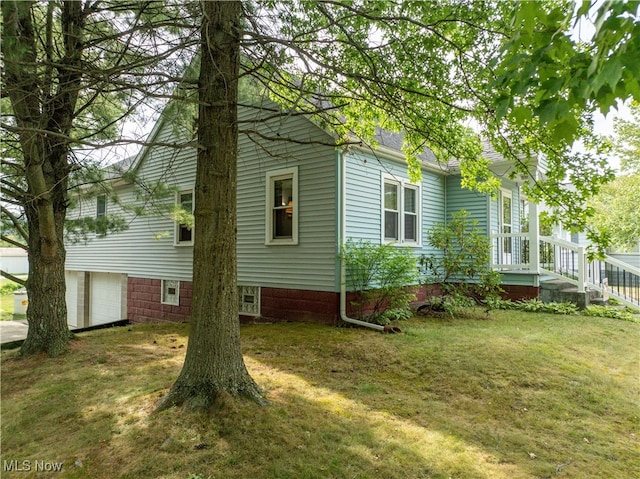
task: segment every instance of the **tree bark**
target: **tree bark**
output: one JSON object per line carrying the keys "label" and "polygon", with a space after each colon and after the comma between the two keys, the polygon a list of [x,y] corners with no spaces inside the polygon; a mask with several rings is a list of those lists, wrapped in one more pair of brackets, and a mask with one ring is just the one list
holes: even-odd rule
{"label": "tree bark", "polygon": [[264,402],[262,393],[246,369],[241,351],[237,293],[236,232],[237,144],[238,136],[237,103],[242,6],[240,2],[222,2],[202,1],[203,15],[201,37],[201,63],[199,81],[199,102],[198,135],[201,148],[198,153],[195,189],[195,221],[193,267],[193,290],[191,324],[188,347],[182,371],[168,395],[159,405],[159,411],[177,404],[191,408],[207,408],[213,405],[219,394],[226,393],[236,397],[247,397],[260,403]]}
{"label": "tree bark", "polygon": [[[64,270],[65,266],[64,223],[68,202],[67,194],[69,167],[69,140],[59,139],[69,136],[82,78],[82,35],[84,20],[81,2],[65,1],[62,5],[60,25],[64,40],[64,56],[56,67],[57,73],[55,93],[51,94],[51,78],[43,80],[36,52],[37,33],[32,22],[32,9],[35,2],[2,2],[3,28],[3,45],[5,64],[5,92],[10,98],[17,126],[20,130],[19,137],[24,163],[27,188],[24,205],[28,226],[29,278],[26,285],[29,299],[27,318],[29,325],[27,337],[21,348],[21,354],[33,354],[44,352],[54,356],[65,351],[70,337],[67,321]],[[53,22],[53,16],[48,16],[46,21]]]}

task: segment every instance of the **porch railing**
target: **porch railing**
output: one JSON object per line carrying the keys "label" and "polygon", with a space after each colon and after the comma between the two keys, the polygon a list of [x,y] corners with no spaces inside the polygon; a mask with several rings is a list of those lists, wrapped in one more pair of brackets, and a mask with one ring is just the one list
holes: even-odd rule
{"label": "porch railing", "polygon": [[491,235],[492,250],[491,257],[492,264],[491,265],[493,269],[503,271],[515,271],[513,270],[532,272],[536,272],[537,269],[531,258],[531,241],[529,233],[503,233]]}
{"label": "porch railing", "polygon": [[624,304],[636,307],[640,306],[640,269],[608,256],[601,260],[588,260],[586,248],[577,244],[550,237],[539,237],[537,242],[532,240],[532,236],[528,233],[491,234],[492,252],[492,268],[501,271],[518,271],[548,275],[575,284],[581,293],[588,288],[597,290],[616,299]]}

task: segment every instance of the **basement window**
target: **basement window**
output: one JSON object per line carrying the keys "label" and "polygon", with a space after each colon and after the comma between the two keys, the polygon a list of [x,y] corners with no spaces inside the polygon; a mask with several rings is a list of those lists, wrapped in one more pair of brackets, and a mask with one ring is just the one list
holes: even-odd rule
{"label": "basement window", "polygon": [[260,286],[238,286],[239,313],[248,316],[260,316]]}
{"label": "basement window", "polygon": [[180,281],[174,280],[162,280],[162,294],[161,303],[164,304],[179,306],[180,302],[179,301]]}

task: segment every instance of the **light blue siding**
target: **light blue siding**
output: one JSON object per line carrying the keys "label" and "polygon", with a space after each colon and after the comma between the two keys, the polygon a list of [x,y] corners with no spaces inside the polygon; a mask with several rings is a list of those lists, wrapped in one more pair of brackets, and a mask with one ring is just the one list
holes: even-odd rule
{"label": "light blue siding", "polygon": [[[385,176],[408,181],[407,166],[405,162],[381,158],[362,152],[350,152],[345,159],[347,167],[346,180],[347,189],[346,198],[346,230],[345,239],[363,240],[378,244],[382,242],[382,209],[383,183]],[[409,246],[418,254],[429,254],[437,252],[429,246],[425,236],[427,231],[436,224],[445,221],[445,177],[426,169],[422,171],[421,188],[421,246]]]}
{"label": "light blue siding", "polygon": [[[457,175],[447,177],[446,190],[446,206],[447,218],[450,219],[452,214],[461,210],[465,210],[469,212],[470,218],[478,221],[478,226],[485,234],[489,235],[489,203],[488,196],[473,190],[466,189],[461,187],[461,177]],[[491,217],[497,217],[497,215]]]}
{"label": "light blue siding", "polygon": [[506,285],[523,286],[530,286],[535,287],[539,286],[538,275],[530,273],[506,272],[501,272],[502,284]]}
{"label": "light blue siding", "polygon": [[[407,165],[399,155],[379,156],[357,148],[340,154],[331,144],[332,138],[309,121],[299,116],[276,117],[262,121],[263,116],[274,116],[272,111],[243,108],[239,111],[241,129],[253,131],[252,135],[242,134],[239,143],[238,174],[238,221],[238,284],[290,289],[325,291],[340,291],[338,251],[341,187],[339,180],[340,158],[346,163],[346,196],[345,239],[364,240],[379,244],[382,240],[383,184],[386,175],[408,182]],[[88,244],[68,245],[67,270],[121,273],[136,277],[190,281],[192,277],[192,247],[174,245],[174,223],[168,214],[159,214],[148,206],[147,214],[140,216],[121,210],[130,227],[125,231],[102,238],[91,237]],[[427,243],[426,232],[435,225],[446,221],[453,212],[466,208],[485,233],[498,230],[498,206],[485,195],[460,188],[460,176],[450,176],[424,168],[420,184],[421,196],[420,245],[410,246],[416,254],[439,254]],[[297,168],[299,225],[297,245],[265,245],[267,172],[292,167]],[[191,190],[195,184],[196,152],[194,148],[177,149],[164,146],[148,148],[138,164],[139,181],[145,183],[163,182],[176,190]],[[166,118],[150,141],[170,143],[180,140],[180,131]],[[121,202],[139,205],[134,185],[122,183],[117,189]],[[69,215],[95,215],[95,199],[81,205]],[[107,212],[116,212],[119,207],[110,201]],[[520,203],[516,187],[513,197],[514,207]],[[513,217],[514,229],[520,227],[518,215]],[[175,203],[172,196],[163,201],[167,206]]]}
{"label": "light blue siding", "polygon": [[[261,111],[242,109],[239,113],[243,130],[248,128],[275,139],[271,141],[261,139],[259,145],[246,135],[241,135],[239,142],[238,177],[238,283],[242,284],[325,291],[334,291],[338,282],[336,270],[337,244],[337,196],[336,151],[330,144],[331,138],[307,120],[300,117],[277,118],[269,121],[251,122]],[[130,227],[126,231],[101,238],[91,237],[87,244],[68,245],[66,269],[76,271],[121,272],[137,277],[191,281],[192,275],[193,247],[174,245],[174,223],[168,214],[160,215],[148,208],[148,214],[138,217],[122,211]],[[299,188],[299,245],[265,246],[265,180],[267,171],[298,166]],[[196,153],[194,148],[179,149],[159,146],[148,149],[137,170],[140,183],[151,183],[160,181],[177,190],[192,189],[195,183]],[[155,141],[169,143],[177,141],[177,129],[167,120],[157,131]],[[139,204],[132,185],[124,185],[117,190],[121,200],[130,205]],[[70,215],[95,215],[95,199],[82,205]],[[172,194],[164,203],[172,205],[175,199]],[[116,206],[110,203],[107,212],[113,212]],[[286,142],[285,138],[295,139],[298,143]]]}
{"label": "light blue siding", "polygon": [[[145,215],[137,216],[128,210],[124,210],[109,199],[106,212],[120,214],[127,221],[128,229],[119,233],[110,234],[103,238],[89,235],[89,242],[67,245],[66,270],[118,273],[126,273],[131,276],[159,279],[192,280],[192,247],[174,246],[174,223],[166,212],[162,214],[153,213],[162,210],[162,204],[172,205],[176,199],[172,192],[164,200],[155,201],[155,205],[145,204]],[[161,181],[178,190],[193,188],[195,177],[195,150],[191,148],[180,149],[165,147],[155,147],[148,150],[147,158],[139,164],[137,183],[150,185]],[[123,184],[115,189],[121,203],[128,205],[140,205],[141,201],[136,196],[137,187],[131,184]],[[91,216],[95,215],[95,199],[81,202],[79,206],[69,213],[69,217]],[[164,128],[159,129],[155,141],[168,143],[178,141],[179,137],[171,124],[166,124]]]}
{"label": "light blue siding", "polygon": [[[335,148],[327,145],[332,139],[310,122],[299,117],[295,117],[262,123],[250,123],[248,127],[258,130],[268,137],[278,133],[284,137],[288,136],[306,144],[277,141],[257,144],[245,137],[241,143],[238,177],[238,284],[256,285],[292,289],[303,289],[321,291],[335,291],[338,280],[336,269],[337,253],[337,177]],[[291,167],[298,167],[299,236],[297,245],[265,245],[266,213],[266,176],[267,172]],[[241,120],[251,120],[251,111],[244,111]]]}

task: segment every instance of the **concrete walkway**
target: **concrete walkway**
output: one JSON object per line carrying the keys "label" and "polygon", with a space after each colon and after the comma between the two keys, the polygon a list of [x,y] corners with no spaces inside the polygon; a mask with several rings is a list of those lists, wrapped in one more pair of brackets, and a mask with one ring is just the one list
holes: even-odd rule
{"label": "concrete walkway", "polygon": [[[26,320],[21,320],[17,321],[0,321],[0,347],[7,347],[8,349],[19,346],[26,338],[28,330],[28,324]],[[94,330],[120,326],[124,326],[129,324],[128,320],[122,320],[113,322],[81,328],[78,328],[73,326],[69,326],[70,330],[75,333]]]}

